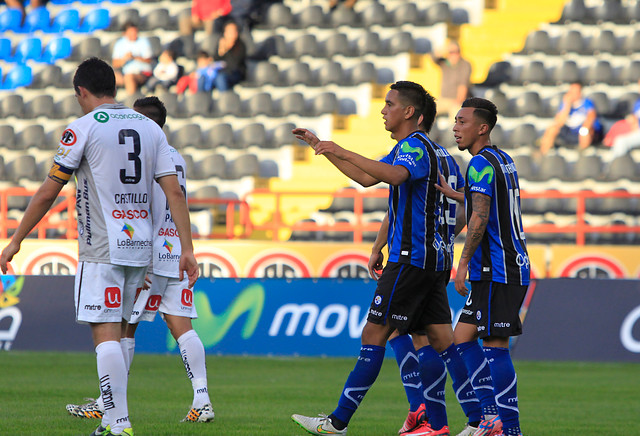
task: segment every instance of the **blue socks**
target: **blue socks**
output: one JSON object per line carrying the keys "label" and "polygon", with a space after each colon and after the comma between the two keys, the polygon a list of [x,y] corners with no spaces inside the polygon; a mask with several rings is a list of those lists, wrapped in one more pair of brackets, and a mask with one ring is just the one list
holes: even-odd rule
{"label": "blue socks", "polygon": [[488,347],[484,347],[484,353],[489,363],[491,375],[493,380],[495,398],[505,435],[517,435],[520,433],[517,388],[517,379],[508,348]]}
{"label": "blue socks", "polygon": [[458,401],[469,422],[477,422],[482,420],[482,408],[469,379],[467,369],[454,344],[452,345],[439,355],[445,363],[452,380],[453,389],[456,395]]}
{"label": "blue socks", "polygon": [[498,415],[498,409],[496,405],[490,368],[484,353],[477,340],[458,344],[456,348],[465,364],[471,383],[482,408],[483,415]]}
{"label": "blue socks", "polygon": [[342,393],[338,402],[338,406],[331,415],[346,425],[350,420],[366,394],[375,381],[380,371],[383,362],[385,351],[385,347],[373,345],[363,345],[355,367],[348,377]]}
{"label": "blue socks", "polygon": [[418,356],[420,367],[420,374],[424,391],[424,395],[427,414],[430,424],[434,430],[438,430],[447,425],[447,419],[445,397],[446,370],[445,365],[439,354],[430,346],[424,346],[418,352]]}
{"label": "blue socks", "polygon": [[410,407],[410,411],[414,412],[419,408],[423,401],[423,397],[418,358],[416,354],[412,340],[409,335],[400,335],[388,341],[395,354],[403,384]]}

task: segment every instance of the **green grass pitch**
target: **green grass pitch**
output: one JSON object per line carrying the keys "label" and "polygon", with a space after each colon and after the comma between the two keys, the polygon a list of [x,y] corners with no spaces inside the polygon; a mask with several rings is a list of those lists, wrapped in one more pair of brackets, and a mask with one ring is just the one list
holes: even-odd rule
{"label": "green grass pitch", "polygon": [[[130,415],[136,435],[288,435],[293,436],[306,434],[289,419],[292,413],[313,415],[332,412],[344,382],[355,362],[354,358],[276,358],[208,356],[209,389],[216,414],[216,422],[204,424],[180,423],[191,403],[192,391],[178,355],[153,355],[137,354],[130,372],[129,395]],[[542,363],[516,361],[522,429],[527,436],[599,435],[607,432],[614,434],[640,434],[638,419],[640,415],[640,364]],[[83,398],[97,395],[95,355],[90,353],[13,352],[0,352],[0,435],[89,435],[98,423],[94,420],[73,418],[65,411],[64,404],[82,402]],[[350,423],[349,436],[395,435],[406,415],[407,404],[394,359],[386,359],[380,376]],[[452,392],[449,379],[447,387],[449,422],[452,434],[457,434],[466,422]]]}

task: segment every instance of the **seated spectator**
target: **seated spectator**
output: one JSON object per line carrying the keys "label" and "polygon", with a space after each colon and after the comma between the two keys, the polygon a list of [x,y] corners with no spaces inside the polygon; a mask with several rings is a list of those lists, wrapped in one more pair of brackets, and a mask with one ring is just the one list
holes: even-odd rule
{"label": "seated spectator", "polygon": [[438,55],[432,53],[433,62],[437,64],[440,68],[442,73],[440,96],[437,101],[437,105],[438,115],[450,115],[455,114],[462,104],[470,95],[470,80],[472,68],[470,63],[462,57],[460,47],[458,43],[454,41],[450,41],[445,48],[446,52]]}
{"label": "seated spectator", "polygon": [[223,33],[218,43],[218,48],[216,52],[213,56],[213,60],[224,62],[223,67],[218,73],[215,78],[214,85],[219,91],[226,91],[232,89],[234,85],[238,83],[246,78],[246,46],[239,37],[239,29],[237,24],[233,21],[227,21],[224,26]]}
{"label": "seated spectator", "polygon": [[124,34],[114,45],[112,56],[112,62],[116,78],[116,85],[120,87],[124,85],[127,95],[135,94],[139,87],[145,83],[152,74],[152,48],[148,39],[143,37],[139,37],[137,24],[128,21],[124,26]]}
{"label": "seated spectator", "polygon": [[579,82],[573,82],[563,97],[562,102],[551,126],[549,126],[540,140],[540,150],[544,155],[553,147],[557,145],[578,145],[580,149],[584,149],[594,143],[598,143],[602,140],[603,134],[603,129],[598,117],[594,103],[589,99],[582,96],[582,84]]}
{"label": "seated spectator", "polygon": [[184,93],[188,87],[191,93],[202,92],[211,92],[214,87],[214,83],[223,66],[223,62],[214,62],[213,58],[205,51],[200,51],[197,56],[196,63],[196,71],[194,71],[187,76],[184,76],[178,80],[176,87],[176,92],[180,94]]}
{"label": "seated spectator", "polygon": [[197,30],[204,29],[206,34],[220,33],[222,30],[223,22],[230,13],[232,9],[230,0],[192,0],[191,15],[188,17],[182,17],[179,22],[179,31],[181,35],[191,35]]}
{"label": "seated spectator", "polygon": [[145,86],[153,93],[159,86],[167,90],[172,86],[176,84],[181,75],[182,67],[176,63],[176,55],[174,51],[170,49],[165,49],[158,58],[158,62],[153,71],[152,77],[146,82]]}
{"label": "seated spectator", "polygon": [[[612,148],[612,158],[623,156],[631,150],[640,147],[640,98],[635,101],[632,113],[628,115],[622,120],[615,123],[607,134],[603,143]],[[637,83],[640,85],[640,81]]]}

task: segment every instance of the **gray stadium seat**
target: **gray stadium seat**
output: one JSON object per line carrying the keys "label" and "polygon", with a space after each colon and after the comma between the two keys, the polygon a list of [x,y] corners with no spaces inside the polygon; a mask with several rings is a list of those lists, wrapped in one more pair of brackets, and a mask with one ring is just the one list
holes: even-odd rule
{"label": "gray stadium seat", "polygon": [[523,85],[527,85],[533,83],[544,84],[547,80],[546,70],[543,62],[539,61],[531,61],[522,66],[520,73],[517,78],[517,82]]}
{"label": "gray stadium seat", "polygon": [[331,58],[337,55],[350,56],[351,54],[351,49],[349,41],[346,35],[342,33],[331,34],[324,43],[324,51],[326,57]]}
{"label": "gray stadium seat", "polygon": [[22,155],[11,161],[6,165],[7,175],[12,182],[17,183],[24,178],[31,180],[38,180],[38,171],[35,159],[35,157],[31,155]]}
{"label": "gray stadium seat", "polygon": [[57,102],[55,114],[58,116],[55,118],[60,118],[79,117],[83,115],[82,110],[75,96],[76,95],[68,95],[61,100]]}
{"label": "gray stadium seat", "polygon": [[344,26],[355,27],[359,26],[359,18],[357,13],[351,8],[342,7],[338,7],[332,11],[329,16],[329,22],[333,27]]}
{"label": "gray stadium seat", "polygon": [[71,84],[62,83],[63,76],[62,71],[60,66],[56,65],[47,65],[42,66],[38,71],[34,72],[34,80],[30,88],[45,88],[49,86],[58,87],[67,87]]}
{"label": "gray stadium seat", "polygon": [[[333,213],[344,211],[349,211],[353,212],[354,208],[354,197],[341,197],[335,196],[333,200],[329,207],[325,209],[321,209],[320,212],[324,212]],[[350,187],[346,187],[342,192],[354,190],[356,188]]]}
{"label": "gray stadium seat", "polygon": [[635,163],[630,154],[620,156],[611,161],[605,168],[604,177],[606,181],[617,181],[623,179],[627,179],[631,181],[636,181],[640,180],[640,170],[637,163]]}
{"label": "gray stadium seat", "polygon": [[[310,241],[318,239],[319,232],[308,230],[293,230],[290,236],[289,241]],[[309,223],[316,224],[316,220],[309,218],[299,221],[299,223]]]}
{"label": "gray stadium seat", "polygon": [[205,133],[206,143],[209,147],[213,148],[221,146],[233,147],[234,141],[234,135],[233,130],[230,124],[226,123],[221,123],[213,126]]}
{"label": "gray stadium seat", "polygon": [[190,146],[197,147],[201,147],[202,142],[202,135],[200,125],[192,123],[191,124],[187,124],[181,127],[176,131],[172,133],[171,141],[171,145],[177,149],[182,149]]}
{"label": "gray stadium seat", "polygon": [[395,26],[401,26],[404,24],[413,24],[424,23],[421,16],[415,3],[411,2],[404,2],[399,4],[396,8],[391,11],[392,21]]}
{"label": "gray stadium seat", "polygon": [[600,24],[604,22],[622,23],[626,14],[620,0],[603,0],[595,5],[588,13],[596,24]]}
{"label": "gray stadium seat", "polygon": [[270,94],[266,92],[261,92],[254,95],[248,99],[246,103],[247,107],[246,113],[250,116],[253,117],[260,115],[264,115],[270,117],[276,116],[275,115],[274,103]]}
{"label": "gray stadium seat", "polygon": [[[380,212],[386,212],[388,209],[388,196],[384,196],[380,197],[363,197],[363,213]],[[387,189],[381,188],[376,188],[380,191],[377,192],[387,192]]]}
{"label": "gray stadium seat", "polygon": [[292,44],[292,48],[290,51],[291,56],[297,59],[303,56],[317,57],[319,53],[318,43],[314,34],[304,34],[294,40]]}
{"label": "gray stadium seat", "polygon": [[[189,198],[194,200],[203,199],[215,199],[220,197],[219,191],[217,187],[212,185],[207,185],[199,188],[193,192],[189,194]],[[209,210],[217,208],[215,204],[190,204],[189,209],[192,211],[200,211]]]}
{"label": "gray stadium seat", "polygon": [[216,116],[232,115],[236,116],[240,116],[242,112],[241,100],[238,94],[233,91],[227,91],[220,93],[215,103],[215,112]]}
{"label": "gray stadium seat", "polygon": [[519,179],[531,181],[535,180],[536,169],[533,160],[530,155],[517,155],[513,157]]}
{"label": "gray stadium seat", "polygon": [[226,160],[223,154],[214,153],[199,160],[196,166],[197,168],[195,173],[199,179],[206,179],[216,177],[223,179],[226,177]]}
{"label": "gray stadium seat", "polygon": [[514,99],[510,102],[511,110],[511,114],[519,117],[527,115],[531,115],[542,116],[544,111],[542,101],[538,93],[531,91],[527,91]]}
{"label": "gray stadium seat", "polygon": [[326,27],[326,18],[321,6],[316,4],[305,7],[295,16],[295,21],[299,28],[307,29],[310,27]]}
{"label": "gray stadium seat", "polygon": [[279,168],[277,163],[273,160],[268,159],[266,160],[261,160],[259,163],[260,169],[259,173],[260,177],[265,178],[279,177]]}
{"label": "gray stadium seat", "polygon": [[448,2],[437,2],[427,7],[425,15],[425,23],[428,25],[433,25],[439,23],[447,23],[451,22],[452,18],[452,13],[449,6]]}
{"label": "gray stadium seat", "polygon": [[508,139],[508,143],[510,144],[511,148],[515,148],[523,146],[533,146],[538,137],[538,134],[535,128],[535,126],[529,123],[524,124],[518,124],[510,133]]}
{"label": "gray stadium seat", "polygon": [[375,67],[372,63],[368,61],[364,61],[356,65],[351,69],[350,74],[350,81],[352,85],[357,85],[363,83],[377,83],[377,71]]}
{"label": "gray stadium seat", "polygon": [[276,2],[270,5],[267,10],[265,16],[264,21],[264,25],[262,26],[258,23],[258,27],[267,27],[273,29],[281,26],[289,28],[293,25],[294,17],[289,7],[281,3]]}
{"label": "gray stadium seat", "polygon": [[617,99],[614,106],[612,116],[622,119],[632,112],[635,102],[640,98],[640,94],[633,92],[628,93],[624,94]]}
{"label": "gray stadium seat", "polygon": [[182,95],[182,97],[178,99],[179,105],[179,115],[186,117],[202,116],[207,117],[211,116],[213,105],[212,96],[210,92],[198,92],[194,94],[187,92]]}
{"label": "gray stadium seat", "polygon": [[138,9],[130,8],[122,9],[113,17],[112,16],[111,24],[109,28],[114,31],[122,31],[125,23],[131,22],[140,27],[141,21],[140,14]]}
{"label": "gray stadium seat", "polygon": [[575,181],[581,181],[589,179],[600,179],[602,172],[602,162],[599,156],[595,155],[581,155],[573,165],[573,170],[570,177]]}
{"label": "gray stadium seat", "polygon": [[236,142],[239,148],[245,149],[250,146],[256,146],[264,148],[269,146],[267,139],[266,129],[262,123],[251,123],[242,128],[238,133]]}
{"label": "gray stadium seat", "polygon": [[584,0],[570,0],[564,7],[561,15],[560,22],[566,23],[573,22],[585,22],[588,18],[588,10],[585,5]]}
{"label": "gray stadium seat", "polygon": [[22,118],[24,115],[24,101],[22,95],[15,94],[4,95],[0,102],[0,111],[2,118],[15,117]]}
{"label": "gray stadium seat", "polygon": [[102,46],[100,40],[96,37],[88,36],[83,38],[76,44],[72,45],[72,52],[71,56],[69,60],[76,61],[81,61],[89,57],[94,56],[102,56]]}
{"label": "gray stadium seat", "polygon": [[612,30],[606,29],[602,29],[599,34],[594,35],[589,41],[587,46],[588,52],[591,52],[595,54],[606,53],[611,53],[613,54],[618,52],[618,43],[617,39],[615,35]]}
{"label": "gray stadium seat", "polygon": [[19,149],[25,150],[30,147],[39,148],[44,148],[46,145],[46,137],[44,129],[42,125],[36,124],[32,124],[22,129],[19,133],[16,139],[17,144]]}
{"label": "gray stadium seat", "polygon": [[563,156],[550,154],[543,157],[541,160],[537,177],[539,181],[548,181],[555,178],[562,180],[568,180],[567,164]]}
{"label": "gray stadium seat", "polygon": [[585,95],[595,104],[596,111],[600,117],[608,117],[611,112],[611,104],[607,93],[600,91]]}
{"label": "gray stadium seat", "polygon": [[611,85],[615,85],[613,69],[611,65],[608,61],[604,60],[598,60],[597,62],[590,65],[585,69],[583,76],[583,83],[588,86],[590,85],[592,86],[598,83],[606,83]]}
{"label": "gray stadium seat", "polygon": [[168,10],[165,8],[154,8],[142,17],[141,24],[141,29],[148,30],[158,30],[165,31],[174,30],[176,26],[172,25],[172,20]]}
{"label": "gray stadium seat", "polygon": [[360,20],[363,26],[367,28],[374,25],[381,25],[385,26],[388,25],[389,17],[387,13],[383,4],[378,2],[372,2],[365,8],[364,8],[360,14]]}
{"label": "gray stadium seat", "polygon": [[249,176],[250,177],[258,177],[260,174],[260,166],[258,158],[255,154],[246,154],[238,157],[233,161],[232,161],[228,167],[229,171],[228,174],[231,179],[238,179]]}
{"label": "gray stadium seat", "polygon": [[247,84],[256,86],[273,85],[278,85],[280,82],[280,75],[277,64],[272,63],[265,61],[261,61],[263,62],[258,62],[252,71],[251,69],[250,78]]}
{"label": "gray stadium seat", "polygon": [[32,100],[26,103],[25,108],[25,116],[28,118],[36,118],[41,116],[52,118],[55,110],[55,106],[53,98],[51,95],[44,94],[36,97]]}
{"label": "gray stadium seat", "polygon": [[632,60],[623,66],[619,73],[619,83],[622,85],[636,84],[640,78],[640,61],[636,60]]}
{"label": "gray stadium seat", "polygon": [[345,85],[345,74],[341,64],[337,62],[332,61],[328,61],[318,68],[316,72],[317,77],[316,81],[319,86],[325,86],[330,84]]}
{"label": "gray stadium seat", "polygon": [[306,114],[305,100],[303,94],[299,92],[292,92],[285,95],[280,99],[279,104],[279,111],[282,116],[299,115],[301,116]]}
{"label": "gray stadium seat", "polygon": [[299,84],[308,85],[312,85],[313,81],[312,72],[308,64],[301,62],[297,62],[285,71],[287,85],[291,86]]}
{"label": "gray stadium seat", "polygon": [[15,148],[15,132],[13,126],[9,125],[0,125],[0,147],[5,147],[11,149]]}
{"label": "gray stadium seat", "polygon": [[160,100],[164,103],[168,116],[175,117],[179,116],[179,108],[178,97],[176,93],[164,90],[161,90],[156,94]]}
{"label": "gray stadium seat", "polygon": [[548,54],[552,54],[556,52],[552,45],[550,36],[547,31],[543,30],[537,30],[528,34],[525,43],[522,53],[526,54],[543,53]]}
{"label": "gray stadium seat", "polygon": [[63,133],[67,128],[67,124],[62,124],[55,127],[47,133],[46,143],[44,149],[51,150],[57,150],[61,140]]}
{"label": "gray stadium seat", "polygon": [[623,40],[622,45],[621,51],[627,55],[631,55],[640,51],[640,30],[636,30],[636,31],[630,34]]}
{"label": "gray stadium seat", "polygon": [[378,34],[373,32],[367,32],[361,36],[356,39],[356,51],[357,55],[362,56],[368,54],[377,54],[381,52],[382,48],[382,43]]}
{"label": "gray stadium seat", "polygon": [[565,60],[563,63],[555,68],[552,73],[552,82],[558,85],[565,83],[571,83],[580,80],[581,76],[580,69],[575,61],[571,60]]}
{"label": "gray stadium seat", "polygon": [[490,88],[484,93],[484,98],[488,99],[493,102],[496,106],[498,110],[499,114],[504,114],[508,112],[509,108],[509,104],[508,99],[504,93],[500,89],[496,88]]}
{"label": "gray stadium seat", "polygon": [[271,135],[271,141],[274,147],[278,148],[277,147],[296,144],[298,142],[291,132],[295,125],[292,123],[285,123],[277,126],[272,130]]}
{"label": "gray stadium seat", "polygon": [[337,97],[334,93],[330,92],[326,92],[317,96],[312,99],[312,113],[316,116],[329,113],[337,113],[339,109],[339,105]]}
{"label": "gray stadium seat", "polygon": [[397,32],[392,37],[385,41],[386,48],[386,52],[390,55],[395,55],[403,53],[408,53],[413,52],[414,48],[414,41],[412,35],[408,32]]}
{"label": "gray stadium seat", "polygon": [[572,53],[576,53],[580,54],[584,52],[584,41],[582,36],[580,32],[576,30],[569,30],[562,34],[558,39],[556,43],[557,50],[561,54]]}

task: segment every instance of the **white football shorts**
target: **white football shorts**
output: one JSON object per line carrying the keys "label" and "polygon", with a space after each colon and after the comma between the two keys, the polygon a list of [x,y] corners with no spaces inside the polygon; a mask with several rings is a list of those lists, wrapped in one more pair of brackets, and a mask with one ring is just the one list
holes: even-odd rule
{"label": "white football shorts", "polygon": [[123,318],[127,321],[131,313],[137,293],[141,291],[147,267],[139,267],[123,266],[103,263],[85,262],[79,262],[75,280],[75,290],[76,322],[81,323],[88,323],[121,322]]}
{"label": "white football shorts", "polygon": [[157,312],[165,314],[190,318],[194,319],[197,318],[197,314],[193,299],[193,290],[188,288],[188,279],[185,273],[185,278],[181,280],[177,278],[170,278],[150,273],[148,275],[151,281],[151,285],[149,289],[143,290],[137,298],[132,311],[130,323],[136,323],[140,321],[153,321]]}

